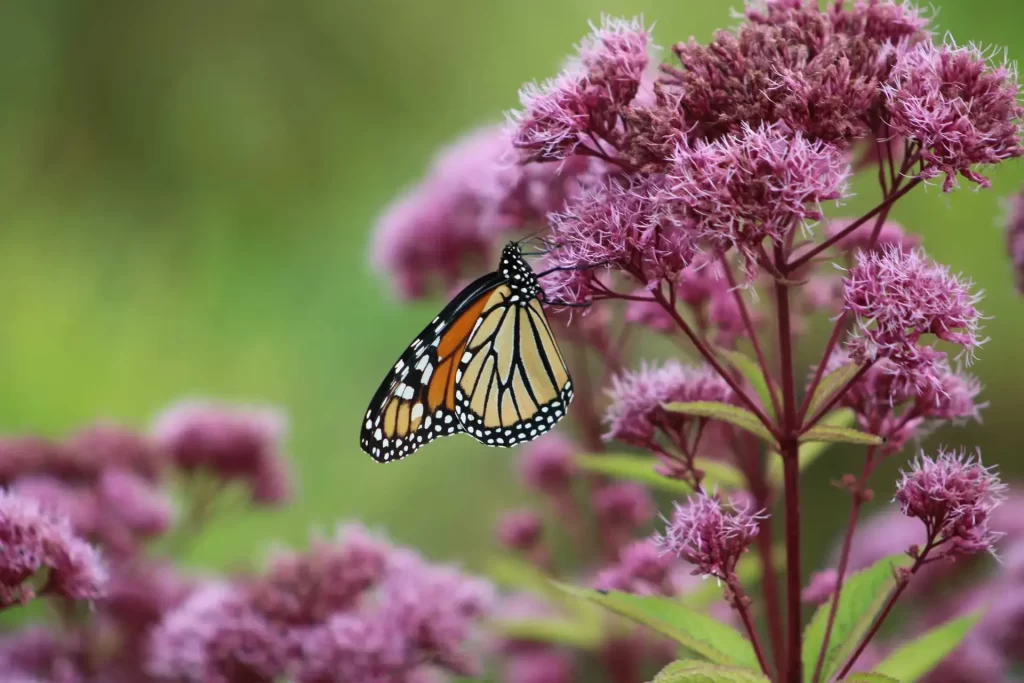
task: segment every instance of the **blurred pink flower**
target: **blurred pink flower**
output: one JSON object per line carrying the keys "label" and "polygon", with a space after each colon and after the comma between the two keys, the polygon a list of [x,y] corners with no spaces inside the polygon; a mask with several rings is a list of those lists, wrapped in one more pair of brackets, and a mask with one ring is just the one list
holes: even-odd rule
{"label": "blurred pink flower", "polygon": [[519,463],[521,478],[526,485],[536,491],[553,496],[562,496],[567,492],[577,471],[573,459],[580,448],[570,440],[558,433],[551,433],[540,437],[524,447]]}
{"label": "blurred pink flower", "polygon": [[150,637],[147,668],[150,674],[162,680],[196,683],[271,683],[285,675],[288,663],[288,645],[282,635],[248,606],[243,594],[230,585],[214,583],[200,588],[178,607],[166,615]]}
{"label": "blurred pink flower", "polygon": [[1007,200],[1006,233],[1006,247],[1013,270],[1017,288],[1020,293],[1024,294],[1024,187]]}
{"label": "blurred pink flower", "polygon": [[502,545],[511,550],[526,552],[534,550],[540,541],[543,531],[543,526],[541,520],[532,510],[512,510],[503,513],[498,522],[497,533],[498,538]]}
{"label": "blurred pink flower", "polygon": [[392,549],[385,542],[372,536],[360,525],[350,524],[341,526],[332,540],[315,540],[308,551],[301,553],[292,551],[282,552],[271,559],[266,572],[250,581],[245,589],[255,610],[272,622],[293,625],[322,623],[330,614],[353,608],[359,601],[362,594],[385,579]]}
{"label": "blurred pink flower", "polygon": [[98,553],[94,548],[75,536],[67,520],[53,513],[44,512],[35,500],[4,491],[0,493],[0,607],[29,601],[36,592],[25,582],[42,569],[48,569],[46,580],[39,592],[79,600],[93,600],[102,596],[107,580],[107,573]]}
{"label": "blurred pink flower", "polygon": [[[156,419],[152,428],[153,437],[157,444],[168,453],[177,467],[186,472],[205,470],[226,481],[240,479],[249,485],[255,502],[270,504],[282,502],[279,492],[290,489],[284,480],[289,476],[281,448],[287,429],[287,420],[281,412],[269,407],[232,406],[205,401],[183,401],[169,408]],[[267,478],[274,480],[273,484],[268,483]]]}

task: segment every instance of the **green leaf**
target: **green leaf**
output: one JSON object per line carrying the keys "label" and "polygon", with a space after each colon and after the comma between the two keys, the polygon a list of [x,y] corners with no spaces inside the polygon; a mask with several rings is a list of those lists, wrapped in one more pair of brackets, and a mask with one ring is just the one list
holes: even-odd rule
{"label": "green leaf", "polygon": [[809,417],[814,416],[817,412],[831,397],[851,380],[859,371],[862,366],[852,363],[848,363],[825,375],[819,383],[811,399],[807,413]]}
{"label": "green leaf", "polygon": [[854,428],[818,424],[804,432],[800,437],[800,442],[808,442],[812,441],[832,443],[847,443],[865,445],[880,445],[885,441],[879,436],[860,431]]}
{"label": "green leaf", "polygon": [[857,673],[844,678],[843,681],[854,683],[903,683],[902,681],[879,673]]}
{"label": "green leaf", "polygon": [[697,660],[680,660],[670,664],[657,674],[652,683],[770,683],[768,678],[758,671],[747,668],[719,665]]}
{"label": "green leaf", "polygon": [[[658,462],[650,456],[623,454],[605,454],[595,455],[586,454],[577,456],[574,462],[584,470],[601,474],[614,478],[638,482],[655,489],[682,495],[692,493],[692,489],[687,483],[659,475],[654,469]],[[704,484],[709,487],[730,490],[741,488],[745,485],[745,479],[738,469],[726,463],[697,458],[694,465],[705,472]]]}
{"label": "green leaf", "polygon": [[666,410],[695,416],[720,420],[731,424],[754,434],[771,445],[777,448],[776,442],[772,434],[758,418],[755,414],[743,408],[734,405],[718,402],[701,401],[697,402],[684,402],[670,403],[663,406]]}
{"label": "green leaf", "polygon": [[[881,609],[891,590],[895,586],[894,573],[898,567],[910,566],[911,560],[905,553],[884,558],[868,568],[848,576],[844,582],[840,600],[822,671],[821,680],[829,680],[835,671],[855,649]],[[804,633],[803,662],[808,675],[813,675],[824,640],[828,617],[833,600],[831,599],[816,610]]]}
{"label": "green leaf", "polygon": [[[830,448],[833,443],[825,441],[808,441],[800,444],[798,459],[800,472],[808,467]],[[843,408],[830,412],[819,421],[818,426],[831,426],[848,427],[854,424],[856,419],[855,414],[851,409]],[[781,485],[783,480],[783,472],[781,456],[776,453],[771,459],[768,468],[768,477],[770,482],[777,486]]]}
{"label": "green leaf", "polygon": [[520,640],[550,643],[585,650],[593,650],[602,643],[603,633],[599,623],[589,624],[580,620],[556,618],[536,618],[534,619],[508,619],[491,621],[491,627],[508,638]]}
{"label": "green leaf", "polygon": [[928,673],[951,652],[956,648],[982,615],[982,609],[969,614],[949,621],[927,632],[913,641],[898,648],[887,657],[882,663],[875,667],[877,672],[893,677],[905,683],[913,683]]}
{"label": "green leaf", "polygon": [[727,625],[705,614],[686,607],[679,602],[668,598],[652,596],[640,596],[614,591],[605,593],[565,584],[555,583],[558,588],[569,595],[600,605],[613,612],[650,628],[674,640],[695,653],[715,663],[758,668],[758,663],[751,643],[741,634]]}
{"label": "green leaf", "polygon": [[[743,353],[733,350],[716,347],[715,352],[722,357],[745,377],[757,394],[761,404],[769,414],[774,414],[774,405],[768,383],[757,361]],[[778,405],[782,406],[782,401],[776,390],[775,397]]]}
{"label": "green leaf", "polygon": [[490,559],[486,573],[497,584],[503,587],[533,594],[562,607],[573,617],[573,622],[578,621],[587,628],[600,627],[602,614],[596,606],[571,598],[553,585],[549,577],[533,565],[510,555],[498,555]]}

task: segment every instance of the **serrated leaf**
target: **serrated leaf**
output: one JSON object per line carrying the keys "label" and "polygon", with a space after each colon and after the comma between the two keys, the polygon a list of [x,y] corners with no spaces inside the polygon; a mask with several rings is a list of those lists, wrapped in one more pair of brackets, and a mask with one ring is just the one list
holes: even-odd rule
{"label": "serrated leaf", "polygon": [[734,350],[716,347],[715,352],[722,357],[745,377],[756,393],[762,405],[769,414],[774,414],[774,405],[782,405],[782,400],[777,391],[775,393],[775,403],[773,403],[772,396],[768,383],[757,361],[743,353]]}
{"label": "serrated leaf", "polygon": [[770,683],[768,678],[758,671],[747,668],[720,665],[696,660],[682,660],[671,663],[658,673],[652,683]]}
{"label": "serrated leaf", "polygon": [[898,648],[887,657],[882,663],[875,667],[876,672],[893,677],[904,683],[914,683],[929,672],[955,649],[981,617],[982,609],[969,614],[949,621],[927,632],[913,641]]}
{"label": "serrated leaf", "polygon": [[772,434],[758,418],[755,414],[743,408],[733,405],[724,403],[707,401],[683,402],[670,403],[663,406],[668,411],[723,421],[745,430],[757,436],[769,444],[777,448],[776,442]]}
{"label": "serrated leaf", "polygon": [[759,665],[751,643],[741,634],[729,626],[705,614],[686,607],[676,600],[654,596],[640,596],[614,591],[605,593],[566,584],[554,583],[558,588],[568,594],[603,607],[619,615],[646,626],[674,640],[698,655],[715,663],[742,666],[756,669]]}
{"label": "serrated leaf", "polygon": [[[832,443],[825,441],[808,441],[800,444],[798,459],[800,472],[806,469],[831,447]],[[855,412],[847,408],[843,408],[830,412],[819,421],[819,426],[829,425],[827,426],[849,427],[855,423],[856,419]],[[777,453],[773,453],[768,466],[768,478],[770,482],[777,486],[781,485],[783,480],[783,472],[781,456]]]}
{"label": "serrated leaf", "polygon": [[[850,575],[845,579],[827,652],[823,663],[821,680],[826,682],[857,646],[881,609],[891,589],[895,587],[894,574],[897,568],[909,566],[912,561],[906,554],[885,557],[868,568]],[[804,633],[803,666],[808,675],[813,675],[824,640],[828,617],[834,597],[820,606],[815,612]]]}
{"label": "serrated leaf", "polygon": [[809,417],[814,416],[817,412],[831,397],[851,380],[860,370],[860,366],[853,363],[848,363],[827,374],[821,379],[812,396],[807,413]]}
{"label": "serrated leaf", "polygon": [[903,683],[902,681],[879,673],[856,673],[844,678],[843,681],[854,683]]}
{"label": "serrated leaf", "polygon": [[800,437],[801,443],[813,441],[831,443],[846,443],[862,445],[881,445],[884,441],[882,437],[864,432],[853,428],[818,424],[805,431]]}
{"label": "serrated leaf", "polygon": [[593,650],[602,643],[603,634],[599,623],[591,624],[578,620],[555,618],[534,618],[532,619],[504,619],[490,622],[492,628],[506,637],[514,639],[548,643],[586,650]]}
{"label": "serrated leaf", "polygon": [[[679,495],[686,495],[692,492],[692,488],[685,482],[665,477],[657,473],[654,469],[658,461],[649,456],[626,454],[607,454],[593,455],[585,454],[576,457],[574,461],[581,469],[619,479],[623,479],[641,483],[652,488]],[[710,488],[729,490],[741,488],[745,485],[745,479],[741,471],[726,463],[697,458],[694,465],[705,472],[704,484]]]}

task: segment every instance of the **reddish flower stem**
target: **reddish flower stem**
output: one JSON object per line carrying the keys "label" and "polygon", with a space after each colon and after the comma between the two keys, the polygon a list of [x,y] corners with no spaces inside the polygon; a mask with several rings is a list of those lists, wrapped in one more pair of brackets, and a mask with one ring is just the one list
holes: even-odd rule
{"label": "reddish flower stem", "polygon": [[728,384],[744,404],[762,423],[774,438],[778,439],[778,431],[776,425],[766,416],[761,408],[749,397],[730,372],[725,369],[703,341],[696,334],[668,301],[660,290],[655,290],[653,294],[655,298],[670,315],[701,355]]}
{"label": "reddish flower stem", "polygon": [[[779,440],[781,454],[783,458],[785,509],[787,630],[787,654],[786,681],[790,683],[802,683],[801,634],[801,598],[800,537],[798,445],[796,417],[795,382],[793,363],[789,285],[777,281],[775,285],[783,402],[782,436]],[[781,248],[776,248],[776,263],[781,265],[785,258]]]}
{"label": "reddish flower stem", "polygon": [[853,538],[859,515],[860,510],[864,502],[863,489],[871,472],[873,459],[877,448],[873,446],[868,448],[862,472],[855,488],[848,523],[845,534],[837,570],[836,586],[830,609],[822,646],[819,652],[814,674],[811,679],[811,683],[818,683],[820,678],[835,621],[851,551]]}
{"label": "reddish flower stem", "polygon": [[799,411],[799,423],[802,424],[805,419],[810,406],[811,400],[821,381],[824,376],[825,367],[829,358],[837,343],[840,336],[845,328],[845,322],[848,316],[849,311],[844,311],[836,321],[833,330],[822,354],[811,383],[808,388]]}
{"label": "reddish flower stem", "polygon": [[762,671],[765,675],[769,675],[769,669],[764,654],[762,645],[751,616],[749,606],[749,602],[736,576],[732,574],[726,581],[730,594],[730,600],[740,616],[752,645]]}
{"label": "reddish flower stem", "polygon": [[841,670],[837,678],[844,679],[854,664],[868,644],[875,636],[892,610],[895,604],[906,588],[913,576],[926,564],[926,556],[936,546],[934,537],[930,537],[928,542],[915,559],[914,563],[907,573],[897,578],[897,585],[893,590],[883,609],[869,630],[862,639],[855,650]]}
{"label": "reddish flower stem", "polygon": [[[757,538],[757,546],[762,568],[762,594],[765,604],[769,641],[771,648],[775,679],[781,674],[785,663],[784,626],[779,593],[778,576],[774,560],[774,544],[772,523],[768,516],[759,520],[759,530]],[[764,474],[764,467],[758,451],[756,438],[748,434],[741,434],[748,457],[745,460],[748,486],[755,500],[755,508],[768,510],[771,505],[770,494]]]}
{"label": "reddish flower stem", "polygon": [[840,232],[811,249],[794,260],[779,267],[784,273],[792,272],[838,242],[883,211],[887,211],[892,204],[906,194],[921,182],[921,177],[915,177],[906,185],[891,194],[870,211],[852,223]]}
{"label": "reddish flower stem", "polygon": [[[762,597],[765,603],[765,613],[775,675],[779,675],[784,666],[785,645],[784,640],[784,623],[778,584],[779,579],[773,556],[774,546],[771,519],[765,519],[760,522],[757,540],[757,548],[762,567]],[[758,505],[762,505],[760,498],[756,498]]]}
{"label": "reddish flower stem", "polygon": [[734,275],[724,254],[719,257],[726,273],[730,288],[736,301],[746,330],[750,339],[764,379],[768,388],[773,410],[775,415],[781,415],[781,407],[778,402],[776,386],[769,368],[746,304],[741,292],[737,286]]}

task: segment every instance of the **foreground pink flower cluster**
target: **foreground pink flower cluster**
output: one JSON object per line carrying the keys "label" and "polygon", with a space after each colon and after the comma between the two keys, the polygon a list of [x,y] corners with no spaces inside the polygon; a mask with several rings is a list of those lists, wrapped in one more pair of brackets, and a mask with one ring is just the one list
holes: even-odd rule
{"label": "foreground pink flower cluster", "polygon": [[[583,595],[606,606],[616,591],[709,607],[687,576],[715,577],[724,609],[712,612],[744,634],[752,652],[743,664],[772,681],[820,683],[872,666],[899,668],[880,659],[921,628],[883,642],[876,636],[939,568],[995,552],[1004,532],[997,522],[1005,486],[970,450],[948,448],[909,457],[934,430],[981,419],[981,384],[966,371],[986,343],[980,293],[969,278],[929,257],[926,241],[889,217],[918,185],[989,188],[988,167],[1024,155],[1024,118],[1014,69],[988,52],[935,35],[926,12],[894,0],[760,0],[749,2],[738,25],[703,44],[693,39],[671,45],[662,64],[647,22],[605,17],[579,44],[559,75],[524,87],[506,124],[467,136],[438,158],[424,181],[386,212],[375,238],[374,261],[408,297],[459,282],[468,263],[490,269],[501,241],[529,233],[539,257],[536,266],[573,375],[575,436],[549,435],[527,448],[521,459],[524,484],[551,510],[515,509],[498,521],[499,541],[519,562],[542,574],[600,589]],[[506,606],[501,666],[512,683],[570,683],[600,672],[611,683],[639,683],[678,655],[669,632],[588,630],[570,608],[535,588]],[[879,486],[919,537],[892,549],[889,589],[853,633],[843,588],[863,590],[854,538],[865,505],[875,499],[875,470],[894,457],[906,463],[899,483]],[[854,472],[836,474],[835,485],[849,498],[847,527],[833,564],[808,583],[802,539],[800,483],[803,470],[832,443],[857,444],[863,454]],[[937,667],[929,681],[1003,680],[1012,649],[984,677],[968,678],[951,661]],[[1007,245],[1018,275],[1024,261],[1019,197],[1012,202]],[[654,334],[682,349],[685,359],[634,361]],[[857,214],[843,208],[858,173],[876,187]],[[682,500],[651,537],[659,490]],[[571,573],[554,539],[574,539]],[[801,595],[823,605],[808,626]],[[817,652],[802,652],[812,635]]]}
{"label": "foreground pink flower cluster", "polygon": [[[494,602],[490,585],[450,567],[430,563],[415,552],[393,545],[356,524],[342,525],[332,537],[314,539],[307,551],[278,551],[261,571],[216,576],[192,574],[174,562],[214,519],[216,511],[241,488],[253,506],[279,506],[289,501],[292,487],[282,447],[287,425],[284,415],[267,407],[184,401],[163,412],[146,433],[104,422],[88,427],[59,442],[27,436],[0,439],[0,477],[7,490],[0,493],[0,607],[13,608],[36,597],[54,603],[56,622],[7,633],[0,639],[0,668],[10,680],[86,683],[94,681],[268,683],[286,678],[305,683],[380,683],[431,681],[444,672],[471,673],[479,668],[478,625]],[[182,485],[179,507],[172,504],[171,484],[176,478]]]}

